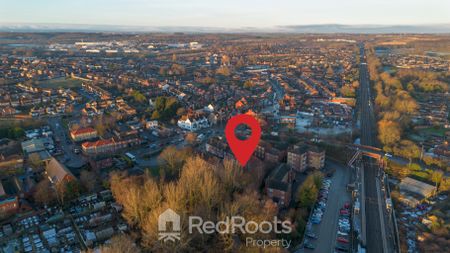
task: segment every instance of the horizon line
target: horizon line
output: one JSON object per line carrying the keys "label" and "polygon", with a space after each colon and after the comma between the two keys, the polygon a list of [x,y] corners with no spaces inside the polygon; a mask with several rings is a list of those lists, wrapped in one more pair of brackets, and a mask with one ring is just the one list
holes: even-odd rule
{"label": "horizon line", "polygon": [[164,26],[132,25],[96,24],[51,23],[28,23],[0,22],[0,32],[64,32],[97,33],[102,32],[111,33],[115,32],[120,33],[172,33],[176,32],[187,33],[278,33],[295,34],[304,33],[347,34],[396,34],[400,33],[411,34],[450,34],[450,23],[392,24],[353,24],[331,23],[323,24],[319,23],[291,25],[280,25],[265,27],[254,27],[250,26],[234,27],[180,25],[176,26],[172,25]]}

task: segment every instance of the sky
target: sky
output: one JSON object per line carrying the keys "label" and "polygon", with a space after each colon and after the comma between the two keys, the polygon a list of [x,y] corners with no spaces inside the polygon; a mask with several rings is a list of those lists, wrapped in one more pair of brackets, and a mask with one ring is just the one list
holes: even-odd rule
{"label": "sky", "polygon": [[79,24],[102,25],[145,26],[155,27],[174,26],[190,26],[236,28],[249,27],[271,27],[293,25],[328,24],[343,24],[354,25],[358,24],[405,25],[430,24],[450,24],[450,0],[0,0],[0,24]]}

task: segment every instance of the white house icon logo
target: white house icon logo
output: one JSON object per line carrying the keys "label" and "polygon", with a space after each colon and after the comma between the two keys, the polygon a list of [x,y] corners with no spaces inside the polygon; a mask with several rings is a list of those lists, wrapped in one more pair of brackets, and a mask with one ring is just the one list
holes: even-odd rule
{"label": "white house icon logo", "polygon": [[[172,209],[168,208],[161,214],[159,216],[158,222],[159,240],[163,240],[165,242],[170,241],[175,242],[175,240],[180,240],[181,230],[180,220],[180,216],[175,212]],[[170,227],[170,223],[171,225],[171,230]]]}

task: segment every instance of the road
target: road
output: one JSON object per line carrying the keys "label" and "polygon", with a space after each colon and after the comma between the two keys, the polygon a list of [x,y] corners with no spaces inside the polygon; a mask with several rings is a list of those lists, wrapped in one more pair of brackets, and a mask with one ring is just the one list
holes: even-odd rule
{"label": "road", "polygon": [[285,91],[283,87],[281,86],[276,78],[271,78],[270,81],[271,86],[274,93],[272,100],[272,104],[263,109],[263,112],[273,114],[275,118],[279,118],[279,102],[284,96],[285,95]]}
{"label": "road", "polygon": [[[142,169],[148,168],[152,168],[161,165],[158,160],[159,153],[166,147],[170,145],[173,145],[179,148],[184,148],[187,144],[185,140],[184,134],[181,129],[175,128],[178,133],[174,135],[169,137],[164,138],[156,137],[149,136],[148,140],[151,147],[148,145],[132,150],[129,152],[136,156],[136,165]],[[224,136],[224,128],[218,125],[216,125],[211,128],[203,129],[196,132],[197,136],[202,135],[205,137],[197,142],[198,146],[203,147],[207,140],[214,135]]]}
{"label": "road", "polygon": [[345,203],[351,201],[350,195],[346,188],[346,187],[349,182],[351,172],[349,168],[344,166],[327,161],[325,166],[328,168],[335,168],[336,170],[331,179],[331,185],[329,191],[326,209],[323,216],[321,223],[317,225],[313,225],[313,231],[318,236],[318,240],[309,240],[317,247],[313,250],[304,249],[304,252],[315,252],[319,253],[324,252],[333,252],[336,244],[338,220],[339,218],[339,210],[343,207]]}
{"label": "road", "polygon": [[73,151],[74,145],[70,139],[66,132],[67,130],[63,127],[61,117],[61,116],[48,118],[48,123],[51,127],[54,133],[55,137],[60,141],[59,146],[62,150],[64,154],[64,159],[62,162],[69,167],[74,168],[79,168],[85,164],[86,162],[81,154],[75,154]]}
{"label": "road", "polygon": [[[382,252],[386,253],[394,251],[393,242],[387,236],[384,213],[381,207],[384,199],[380,196],[377,182],[378,168],[377,162],[373,158],[363,157],[364,179],[364,198],[366,223],[366,248],[368,253],[378,253]],[[376,142],[376,121],[373,109],[373,102],[371,94],[368,69],[365,61],[363,45],[360,50],[361,63],[360,66],[360,87],[358,97],[359,110],[361,122],[361,145],[375,146]]]}

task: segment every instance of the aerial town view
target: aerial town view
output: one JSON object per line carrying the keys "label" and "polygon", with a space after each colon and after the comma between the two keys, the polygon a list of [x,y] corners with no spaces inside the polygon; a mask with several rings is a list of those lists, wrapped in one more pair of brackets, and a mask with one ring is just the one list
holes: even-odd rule
{"label": "aerial town view", "polygon": [[450,252],[450,239],[450,2],[437,0],[427,1],[342,1],[318,0],[314,2],[253,0],[206,1],[154,0],[43,1],[5,1],[0,8],[0,253],[65,252],[131,253],[138,252],[194,252],[397,253]]}

